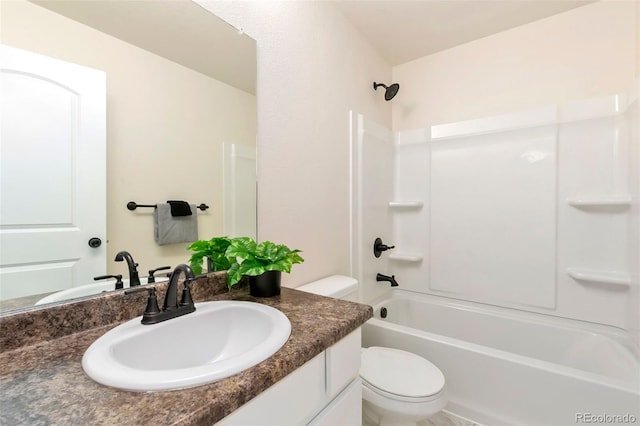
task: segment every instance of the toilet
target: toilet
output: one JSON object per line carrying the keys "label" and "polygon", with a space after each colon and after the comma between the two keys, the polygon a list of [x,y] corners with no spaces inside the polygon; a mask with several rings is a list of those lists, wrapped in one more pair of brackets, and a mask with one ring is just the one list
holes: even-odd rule
{"label": "toilet", "polygon": [[[441,371],[432,363],[420,356],[407,351],[391,348],[373,346],[361,349],[361,360],[360,377],[362,382],[363,416],[366,421],[383,426],[413,426],[443,409],[447,401],[445,393],[445,378]],[[358,301],[358,282],[353,277],[335,275],[295,288],[302,291],[352,301]]]}

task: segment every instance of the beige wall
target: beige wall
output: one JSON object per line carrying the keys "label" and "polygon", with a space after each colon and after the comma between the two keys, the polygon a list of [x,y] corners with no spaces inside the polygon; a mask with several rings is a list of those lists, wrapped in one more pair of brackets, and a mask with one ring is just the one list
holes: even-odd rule
{"label": "beige wall", "polygon": [[235,2],[205,1],[205,6],[258,41],[258,239],[269,239],[303,250],[304,264],[293,267],[292,274],[284,277],[284,285],[295,286],[332,274],[350,274],[350,206],[349,109],[362,114],[390,128],[390,103],[384,101],[382,94],[371,89],[373,81],[390,81],[390,67],[332,5],[322,2],[279,2],[275,1]]}
{"label": "beige wall", "polygon": [[637,73],[638,49],[636,30],[638,1],[604,1],[585,6],[434,54],[393,68],[393,79],[403,86],[402,97],[393,103],[393,130],[423,128],[431,124],[438,124],[516,111],[563,101],[610,94],[629,89]]}
{"label": "beige wall", "polygon": [[[258,39],[258,107],[259,121],[258,206],[258,231],[261,239],[280,240],[304,251],[305,264],[298,266],[285,282],[294,286],[332,274],[350,274],[350,194],[349,109],[364,114],[375,121],[390,127],[390,106],[372,87],[373,80],[387,80],[390,76],[390,68],[347,21],[332,6],[316,2],[287,2],[280,4],[265,2],[260,14],[263,26]],[[279,98],[278,107],[270,100]]]}
{"label": "beige wall", "polygon": [[24,1],[12,1],[2,3],[2,43],[106,71],[107,77],[107,135],[108,269],[110,273],[126,273],[122,266],[111,261],[118,250],[129,250],[140,265],[141,276],[150,268],[187,262],[189,257],[185,243],[159,247],[153,240],[153,209],[139,209],[133,213],[126,208],[127,201],[135,201],[142,204],[153,204],[171,199],[182,199],[198,204],[204,202],[212,208],[205,213],[198,212],[200,238],[208,238],[222,233],[222,142],[232,142],[255,146],[256,112],[255,96],[251,95],[141,49]]}

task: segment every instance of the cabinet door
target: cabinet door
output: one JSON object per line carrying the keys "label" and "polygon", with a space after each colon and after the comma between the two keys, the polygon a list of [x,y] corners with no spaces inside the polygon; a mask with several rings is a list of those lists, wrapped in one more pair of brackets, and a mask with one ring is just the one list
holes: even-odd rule
{"label": "cabinet door", "polygon": [[325,353],[323,352],[286,377],[216,424],[227,426],[297,426],[305,424],[308,420],[318,409],[324,405],[325,395]]}
{"label": "cabinet door", "polygon": [[333,398],[353,380],[359,376],[361,360],[361,328],[354,331],[326,350],[326,361],[327,392],[329,399]]}
{"label": "cabinet door", "polygon": [[361,396],[361,383],[359,377],[361,330],[359,328],[259,395],[219,422],[218,425],[231,426],[298,426],[307,424],[331,426],[361,426]]}
{"label": "cabinet door", "polygon": [[309,423],[309,426],[362,426],[362,388],[361,381],[359,378],[355,380],[342,392],[320,413]]}

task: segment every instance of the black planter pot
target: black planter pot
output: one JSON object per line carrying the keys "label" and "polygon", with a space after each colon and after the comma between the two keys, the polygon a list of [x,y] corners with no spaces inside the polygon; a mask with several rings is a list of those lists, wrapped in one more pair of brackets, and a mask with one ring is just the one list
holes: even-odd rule
{"label": "black planter pot", "polygon": [[249,276],[250,294],[255,297],[270,297],[280,295],[281,285],[281,271],[268,271],[258,276]]}

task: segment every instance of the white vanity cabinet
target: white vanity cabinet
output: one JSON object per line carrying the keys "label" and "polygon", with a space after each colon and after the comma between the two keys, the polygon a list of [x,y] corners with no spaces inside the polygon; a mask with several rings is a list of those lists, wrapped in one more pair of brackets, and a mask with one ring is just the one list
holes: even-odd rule
{"label": "white vanity cabinet", "polygon": [[361,386],[359,375],[361,352],[361,329],[359,328],[312,359],[280,381],[234,412],[220,421],[217,425],[232,426],[273,426],[302,425],[325,426],[361,426]]}

